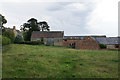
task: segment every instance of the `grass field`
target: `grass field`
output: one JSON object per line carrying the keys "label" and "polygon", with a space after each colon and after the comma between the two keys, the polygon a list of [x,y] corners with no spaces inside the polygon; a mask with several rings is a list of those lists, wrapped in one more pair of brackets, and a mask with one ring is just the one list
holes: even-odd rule
{"label": "grass field", "polygon": [[117,51],[99,50],[78,50],[70,48],[62,47],[48,46],[40,45],[34,46],[30,45],[26,45],[20,44],[22,45],[16,44],[12,44],[8,46],[5,47],[7,47],[3,52],[3,74],[2,72],[3,78],[75,78],[73,77],[78,78],[117,78],[118,76],[118,53]]}

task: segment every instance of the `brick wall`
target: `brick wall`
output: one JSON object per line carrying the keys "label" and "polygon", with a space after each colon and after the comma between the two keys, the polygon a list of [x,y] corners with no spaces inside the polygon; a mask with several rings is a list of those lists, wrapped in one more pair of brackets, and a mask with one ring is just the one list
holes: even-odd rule
{"label": "brick wall", "polygon": [[[120,49],[120,46],[120,44],[115,44],[117,45],[113,44],[109,44],[108,46],[107,44],[107,49],[116,49]],[[119,46],[118,48],[115,47],[118,46]]]}
{"label": "brick wall", "polygon": [[71,47],[70,44],[73,43],[74,43],[79,40],[75,39],[66,39],[64,40],[63,41],[63,46],[70,47]]}
{"label": "brick wall", "polygon": [[107,45],[107,49],[115,49],[115,45]]}
{"label": "brick wall", "polygon": [[84,40],[80,40],[75,43],[75,48],[78,49],[100,49],[99,44],[91,38],[89,37]]}

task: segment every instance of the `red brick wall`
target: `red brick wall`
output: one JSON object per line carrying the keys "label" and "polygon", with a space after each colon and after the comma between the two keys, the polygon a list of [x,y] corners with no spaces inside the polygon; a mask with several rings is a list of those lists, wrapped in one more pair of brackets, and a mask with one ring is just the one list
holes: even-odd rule
{"label": "red brick wall", "polygon": [[63,40],[63,46],[71,47],[70,44],[70,43],[74,43],[79,40],[73,39],[67,39],[67,41]]}
{"label": "red brick wall", "polygon": [[89,37],[84,40],[80,40],[76,42],[75,47],[75,48],[80,49],[100,49],[99,44],[91,38]]}
{"label": "red brick wall", "polygon": [[[117,44],[115,45],[114,46],[115,49],[120,49],[120,44]],[[119,46],[119,48],[116,48],[116,46]]]}

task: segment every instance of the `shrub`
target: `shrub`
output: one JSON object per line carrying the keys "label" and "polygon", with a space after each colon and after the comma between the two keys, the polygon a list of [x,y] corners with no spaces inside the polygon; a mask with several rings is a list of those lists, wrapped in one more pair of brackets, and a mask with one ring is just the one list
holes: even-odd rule
{"label": "shrub", "polygon": [[26,42],[21,42],[18,44],[24,44],[35,45],[39,45],[43,44],[39,41],[24,41]]}
{"label": "shrub", "polygon": [[5,45],[7,45],[11,43],[11,40],[8,38],[4,36],[2,36],[2,43],[3,47]]}
{"label": "shrub", "polygon": [[44,44],[44,38],[41,38],[41,44]]}
{"label": "shrub", "polygon": [[15,37],[15,36],[14,32],[13,32],[9,30],[7,32],[6,30],[3,34],[3,36],[5,36],[10,39],[13,44]]}
{"label": "shrub", "polygon": [[102,49],[106,49],[106,45],[104,44],[100,44],[100,48]]}
{"label": "shrub", "polygon": [[23,37],[21,35],[17,35],[15,38],[14,43],[17,43],[24,42]]}

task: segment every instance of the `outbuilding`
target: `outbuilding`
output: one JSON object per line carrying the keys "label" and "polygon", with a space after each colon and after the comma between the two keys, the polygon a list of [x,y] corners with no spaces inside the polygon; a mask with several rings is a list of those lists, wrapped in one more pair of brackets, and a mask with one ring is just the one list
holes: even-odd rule
{"label": "outbuilding", "polygon": [[[82,49],[82,48],[80,48],[80,46],[83,47],[81,45],[84,45],[84,48],[83,49],[85,49],[85,48],[88,49],[88,46],[87,45],[91,45],[91,44],[89,44],[90,43],[89,40],[86,40],[88,37],[93,40],[93,38],[105,38],[106,37],[105,35],[91,35],[91,36],[64,36],[64,38],[63,38],[63,46],[72,47],[72,48],[78,48],[78,49]],[[83,42],[85,42],[84,44]],[[98,49],[98,46],[97,49]],[[95,41],[96,42],[96,41]],[[86,46],[85,45],[86,45]],[[93,45],[92,45],[93,46]],[[95,49],[95,48],[94,48]]]}
{"label": "outbuilding", "polygon": [[55,45],[62,46],[63,44],[63,40],[64,32],[62,31],[33,31],[31,37],[31,41],[39,41],[43,40],[44,42],[44,44],[49,45]]}
{"label": "outbuilding", "polygon": [[120,37],[108,37],[104,38],[93,38],[100,44],[105,44],[107,47],[107,49],[120,49]]}

